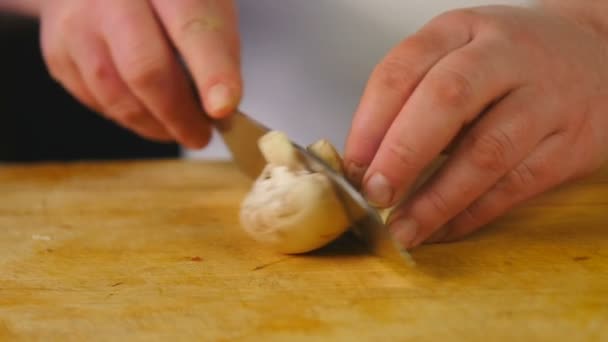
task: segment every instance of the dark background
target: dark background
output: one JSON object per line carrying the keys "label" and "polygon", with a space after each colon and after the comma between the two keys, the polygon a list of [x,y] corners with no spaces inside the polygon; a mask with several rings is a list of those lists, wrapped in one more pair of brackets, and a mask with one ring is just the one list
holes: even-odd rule
{"label": "dark background", "polygon": [[180,155],[179,146],[172,144],[160,144],[145,140],[92,112],[78,102],[49,76],[39,48],[39,29],[37,21],[0,15],[0,161],[15,162],[138,159],[176,157]]}

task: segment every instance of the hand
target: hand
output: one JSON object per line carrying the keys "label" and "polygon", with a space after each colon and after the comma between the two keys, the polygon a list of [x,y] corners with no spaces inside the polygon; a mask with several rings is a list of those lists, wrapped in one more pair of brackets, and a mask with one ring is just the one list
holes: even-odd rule
{"label": "hand", "polygon": [[503,214],[516,205],[555,186],[582,176],[598,168],[608,157],[608,51],[606,38],[581,22],[551,13],[547,10],[492,6],[453,11],[439,16],[392,50],[373,72],[356,113],[347,142],[345,158],[349,176],[355,183],[362,184],[367,199],[383,208],[395,205],[407,192],[425,167],[454,141],[453,149],[447,161],[429,181],[394,209],[388,221],[389,229],[405,247],[411,248],[425,242],[450,241],[464,236]]}
{"label": "hand", "polygon": [[[69,0],[47,0],[40,3],[42,49],[50,74],[76,97],[93,109],[144,137],[160,141],[176,141],[191,148],[201,148],[209,142],[211,130],[200,106],[211,116],[218,118],[230,114],[240,101],[241,91],[239,44],[236,13],[233,1],[225,0],[91,0],[87,1]],[[199,105],[177,53],[181,56],[191,72],[203,103]]]}

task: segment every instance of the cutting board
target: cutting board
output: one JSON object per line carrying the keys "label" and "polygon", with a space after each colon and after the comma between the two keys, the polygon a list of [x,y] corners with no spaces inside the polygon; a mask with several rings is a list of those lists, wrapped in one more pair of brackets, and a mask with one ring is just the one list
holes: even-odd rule
{"label": "cutting board", "polygon": [[141,161],[135,162],[22,165],[0,167],[0,340],[113,340],[297,341],[301,340],[360,341],[438,340],[495,341],[593,341],[608,340],[608,171],[602,171],[586,179],[551,192],[520,207],[477,234],[457,243],[424,246],[411,252],[416,265],[398,268],[370,254],[350,235],[317,252],[299,256],[283,256],[264,249],[243,234],[238,223],[238,205],[251,184],[229,163],[193,161]]}

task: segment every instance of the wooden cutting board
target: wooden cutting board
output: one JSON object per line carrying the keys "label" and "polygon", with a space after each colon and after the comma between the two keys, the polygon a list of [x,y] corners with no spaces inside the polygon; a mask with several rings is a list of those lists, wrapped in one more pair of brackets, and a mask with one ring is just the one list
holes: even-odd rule
{"label": "wooden cutting board", "polygon": [[230,164],[189,161],[61,164],[30,166],[5,166],[0,168],[0,340],[125,340],[296,341],[300,340],[363,341],[425,340],[508,341],[593,341],[608,340],[608,170],[543,196],[516,210],[478,234],[458,243],[425,246],[412,252],[417,265],[401,272],[377,258],[366,254],[356,240],[345,238],[319,252],[303,256],[281,256],[260,248],[239,230],[237,215],[239,202],[250,184]]}

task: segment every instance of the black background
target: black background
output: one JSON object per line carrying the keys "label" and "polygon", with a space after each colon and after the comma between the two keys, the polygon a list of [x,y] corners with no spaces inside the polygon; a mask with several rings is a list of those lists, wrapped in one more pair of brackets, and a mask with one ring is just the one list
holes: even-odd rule
{"label": "black background", "polygon": [[136,159],[177,157],[180,153],[177,145],[151,142],[141,138],[82,106],[77,101],[49,76],[40,51],[39,42],[39,29],[37,21],[3,16],[0,21],[0,161],[17,162]]}

